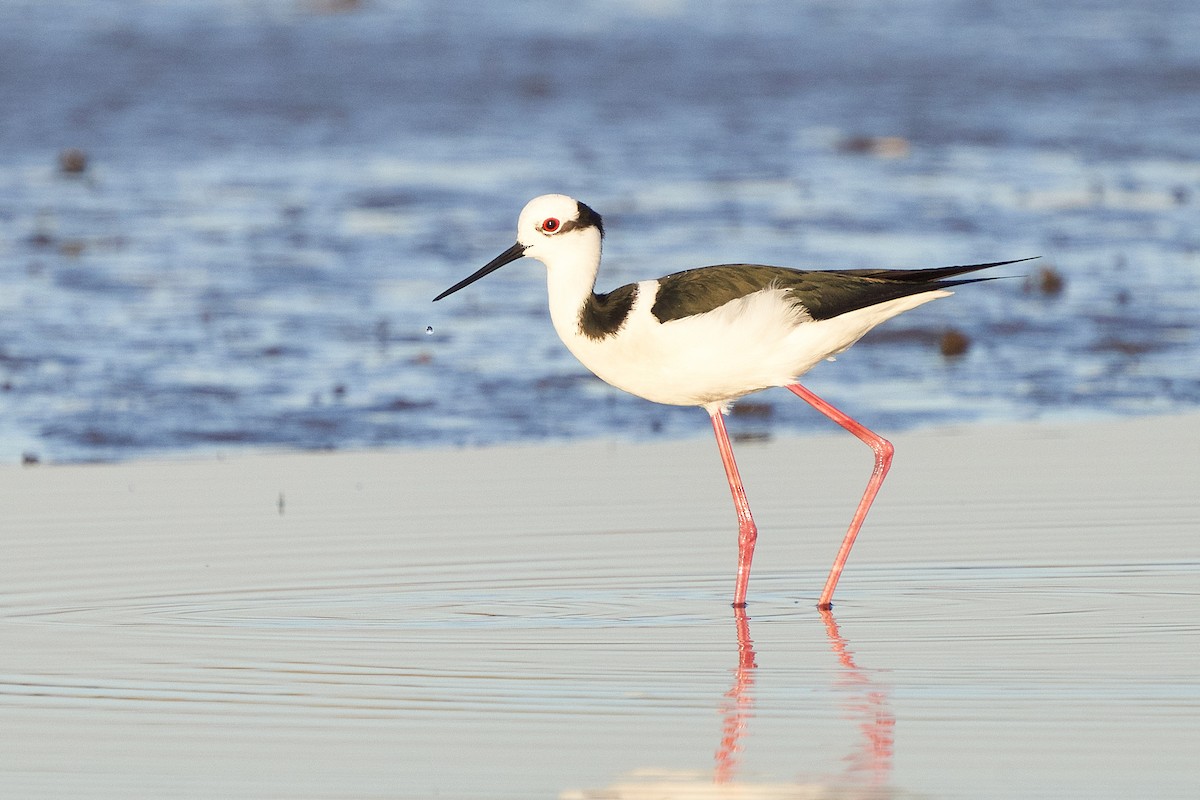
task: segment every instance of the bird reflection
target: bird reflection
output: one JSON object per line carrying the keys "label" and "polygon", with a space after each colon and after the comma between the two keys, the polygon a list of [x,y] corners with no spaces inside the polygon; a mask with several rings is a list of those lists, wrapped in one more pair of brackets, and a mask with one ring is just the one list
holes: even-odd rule
{"label": "bird reflection", "polygon": [[876,683],[869,672],[860,668],[830,609],[820,611],[828,642],[840,666],[833,687],[843,698],[841,707],[847,720],[856,723],[861,733],[854,749],[844,758],[846,765],[841,775],[821,782],[750,782],[737,780],[745,734],[754,715],[754,688],[758,666],[750,629],[750,619],[743,608],[734,608],[738,656],[732,684],[719,705],[722,722],[720,743],[715,754],[715,767],[711,777],[699,773],[638,770],[606,789],[564,792],[560,800],[700,800],[735,797],[747,800],[894,800],[903,794],[890,786],[894,745],[895,717],[890,709],[888,690]]}
{"label": "bird reflection", "polygon": [[[845,780],[851,784],[885,787],[888,783],[892,766],[895,719],[889,707],[887,692],[874,684],[870,676],[858,666],[831,610],[823,608],[820,612],[829,642],[841,666],[835,686],[848,694],[843,706],[848,717],[858,722],[863,735],[855,751],[848,756]],[[734,672],[734,680],[721,705],[723,737],[716,753],[714,780],[718,785],[734,781],[742,747],[741,740],[752,714],[754,675],[757,665],[747,617],[744,609],[737,608],[735,614],[738,649],[738,664]]]}

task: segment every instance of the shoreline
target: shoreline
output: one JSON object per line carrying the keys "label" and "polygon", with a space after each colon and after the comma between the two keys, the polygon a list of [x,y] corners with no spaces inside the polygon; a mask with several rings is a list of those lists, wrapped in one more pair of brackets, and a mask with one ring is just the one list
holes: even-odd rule
{"label": "shoreline", "polygon": [[[495,531],[498,541],[483,535],[481,547],[503,548],[503,535],[520,532],[693,532],[701,536],[708,572],[732,567],[725,550],[734,546],[735,517],[714,442],[700,439],[639,443],[600,441],[457,448],[265,453],[131,462],[0,467],[0,502],[6,510],[10,542],[37,547],[26,526],[98,548],[95,531],[120,531],[121,538],[163,537],[201,543],[214,534],[213,523],[242,532],[235,549],[261,539],[267,553],[278,530],[322,541],[333,518],[364,519],[363,534],[384,552],[401,553],[407,524],[418,519],[432,537],[461,537],[464,531]],[[1050,532],[1056,524],[1114,531],[1115,540],[1096,533],[1088,544],[1090,552],[1122,552],[1120,532],[1105,523],[1113,506],[1128,507],[1149,518],[1181,503],[1200,481],[1200,467],[1177,442],[1200,440],[1200,414],[1065,425],[1031,424],[950,427],[890,436],[897,449],[894,463],[843,576],[852,587],[856,568],[872,563],[1015,561],[1077,557],[1069,536],[1062,548]],[[828,434],[737,443],[736,454],[760,533],[753,574],[805,567],[819,573],[836,548],[870,470],[870,451],[850,435],[838,430]],[[915,549],[903,537],[923,531],[930,524],[993,531],[1003,523],[1013,531],[978,542],[971,537],[948,537]],[[1167,557],[1172,543],[1151,539],[1139,545],[1147,557]],[[1070,498],[1055,517],[1039,517],[1039,508]]]}
{"label": "shoreline", "polygon": [[[0,476],[6,469],[22,469],[117,466],[155,463],[168,464],[219,462],[261,457],[270,459],[290,456],[365,455],[446,452],[472,452],[492,450],[608,446],[652,448],[705,441],[715,447],[707,418],[698,414],[699,423],[692,434],[670,435],[652,434],[646,437],[620,436],[560,437],[492,442],[440,443],[390,443],[378,445],[352,445],[344,447],[313,447],[249,444],[231,447],[218,445],[171,450],[142,452],[128,457],[67,460],[42,459],[34,447],[25,450],[36,459],[25,463],[18,461],[0,463]],[[1200,409],[1188,409],[1145,414],[1090,412],[1049,414],[1031,419],[988,419],[965,421],[932,421],[895,428],[867,423],[867,427],[889,439],[928,435],[955,435],[972,431],[1057,429],[1130,424],[1147,420],[1200,420]],[[848,435],[831,422],[809,430],[790,428],[779,431],[738,430],[755,425],[753,414],[740,421],[736,412],[726,417],[731,439],[738,449],[840,437]]]}

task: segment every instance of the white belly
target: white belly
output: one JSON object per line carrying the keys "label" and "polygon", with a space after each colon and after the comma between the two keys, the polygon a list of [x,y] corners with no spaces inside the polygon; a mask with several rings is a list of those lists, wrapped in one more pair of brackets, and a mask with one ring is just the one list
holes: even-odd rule
{"label": "white belly", "polygon": [[901,298],[817,322],[786,299],[784,290],[762,290],[700,315],[660,323],[651,313],[657,281],[639,283],[638,297],[624,326],[616,334],[600,339],[591,339],[579,332],[578,309],[551,308],[553,322],[560,338],[585,367],[613,386],[653,402],[719,408],[740,397],[762,389],[793,383],[817,363],[848,348],[869,330],[889,318],[951,292],[937,290]]}

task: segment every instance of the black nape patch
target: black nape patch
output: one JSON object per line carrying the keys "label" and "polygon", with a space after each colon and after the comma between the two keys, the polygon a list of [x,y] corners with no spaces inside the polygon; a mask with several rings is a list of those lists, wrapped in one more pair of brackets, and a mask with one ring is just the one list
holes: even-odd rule
{"label": "black nape patch", "polygon": [[578,215],[577,220],[573,221],[572,227],[579,228],[595,227],[603,238],[604,234],[603,222],[600,215],[584,203],[577,201],[578,211]]}
{"label": "black nape patch", "polygon": [[623,327],[636,299],[637,291],[637,284],[628,284],[605,294],[591,294],[581,308],[579,318],[579,328],[581,333],[591,339],[598,340],[614,335]]}

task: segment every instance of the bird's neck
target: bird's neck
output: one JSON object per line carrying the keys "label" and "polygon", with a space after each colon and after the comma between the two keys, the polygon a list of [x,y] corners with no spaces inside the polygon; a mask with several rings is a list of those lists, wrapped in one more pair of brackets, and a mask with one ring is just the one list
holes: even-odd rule
{"label": "bird's neck", "polygon": [[581,311],[586,303],[592,298],[600,263],[600,247],[593,252],[582,253],[547,264],[547,282],[550,312],[554,326],[564,342],[578,335]]}

